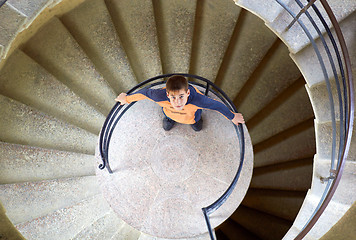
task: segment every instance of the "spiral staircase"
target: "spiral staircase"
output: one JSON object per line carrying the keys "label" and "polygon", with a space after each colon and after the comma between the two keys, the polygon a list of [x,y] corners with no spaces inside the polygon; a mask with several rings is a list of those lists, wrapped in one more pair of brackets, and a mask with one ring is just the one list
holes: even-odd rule
{"label": "spiral staircase", "polygon": [[[242,203],[231,217],[214,230],[218,239],[283,239],[292,239],[312,212],[311,207],[326,186],[319,177],[327,177],[331,126],[325,85],[312,47],[296,26],[287,31],[282,31],[291,21],[287,13],[274,1],[226,0],[222,1],[150,0],[57,0],[7,0],[0,9],[0,99],[1,103],[0,116],[0,198],[1,204],[0,239],[51,239],[160,239],[138,231],[120,219],[112,210],[103,197],[95,175],[97,165],[94,159],[97,137],[106,116],[114,104],[114,96],[155,75],[177,72],[196,74],[211,80],[225,91],[245,117],[254,150],[254,170],[250,187]],[[333,200],[306,239],[319,239],[342,217],[355,201],[356,195],[348,190],[356,181],[356,148],[353,140],[342,180]],[[356,49],[355,30],[356,22],[355,1],[329,1],[346,39],[352,62],[356,63]],[[283,1],[296,10],[295,1]]]}

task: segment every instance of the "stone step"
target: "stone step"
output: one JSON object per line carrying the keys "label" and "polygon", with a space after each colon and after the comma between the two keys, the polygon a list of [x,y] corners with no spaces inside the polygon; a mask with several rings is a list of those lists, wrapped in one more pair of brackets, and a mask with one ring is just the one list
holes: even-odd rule
{"label": "stone step", "polygon": [[342,219],[335,224],[321,239],[322,240],[343,239],[342,238],[346,239],[350,239],[354,238],[355,234],[354,228],[354,224],[356,221],[356,202],[355,202],[342,218]]}
{"label": "stone step", "polygon": [[[284,42],[288,47],[292,53],[296,53],[311,43],[309,39],[302,28],[298,23],[295,23],[289,30],[285,31],[286,27],[292,22],[293,18],[287,11],[283,11],[273,22],[268,24],[269,28],[273,29],[273,30]],[[329,2],[338,22],[340,22],[346,17],[353,12],[356,8],[356,3],[353,1],[348,1],[342,2],[334,0]],[[306,15],[307,14],[302,14],[299,18],[309,31],[313,39],[319,38],[319,35]],[[321,33],[323,33],[326,31],[323,25],[319,19],[317,15],[311,7],[308,12],[315,22],[319,28]],[[289,8],[296,16],[302,8],[294,1],[288,3]],[[327,14],[320,2],[317,1],[315,4],[323,16],[327,16]],[[328,17],[324,17],[329,27],[331,26],[331,22]],[[303,5],[307,5],[308,1],[300,1]]]}
{"label": "stone step", "polygon": [[[299,68],[305,78],[306,81],[310,87],[316,84],[323,82],[325,79],[320,65],[318,59],[312,46],[308,46],[301,51],[296,54],[291,54],[292,59],[293,59]],[[340,23],[340,27],[344,36],[350,57],[352,58],[351,63],[356,58],[354,53],[356,49],[356,45],[354,39],[354,27],[356,23],[356,11],[351,14]],[[333,81],[334,78],[332,72],[330,64],[323,46],[322,47],[322,42],[319,38],[316,42],[316,44],[321,53],[324,62],[327,62],[326,67],[330,81]],[[329,40],[327,40],[330,50],[330,51],[334,57],[335,55],[333,48]],[[338,69],[338,64],[335,56],[334,61]],[[337,42],[337,38],[333,29],[332,32]],[[339,52],[342,48],[338,45]],[[337,70],[340,75],[340,70]],[[343,61],[343,56],[341,56],[341,57]],[[352,67],[355,69],[355,66]]]}
{"label": "stone step", "polygon": [[[356,165],[354,162],[346,162],[342,177],[338,187],[331,201],[316,224],[308,234],[308,236],[314,239],[319,239],[341,218],[356,200],[356,196],[354,192],[350,191],[350,187],[355,183],[356,179],[355,175]],[[325,177],[329,176],[328,172],[330,168],[330,160],[323,160],[316,157],[314,171],[312,188],[308,193],[293,225],[296,229],[302,229],[302,228],[310,217],[319,202],[324,189],[327,185],[320,182],[320,177]],[[295,232],[290,232],[287,239],[293,239]]]}
{"label": "stone step", "polygon": [[[262,2],[258,0],[233,0],[235,1],[237,5],[241,6],[243,8],[247,9],[262,19],[267,23],[272,22],[278,17],[280,13],[284,11],[284,9],[274,0],[267,0]],[[287,1],[284,2],[290,2],[291,0]]]}
{"label": "stone step", "polygon": [[34,239],[38,240],[43,239],[71,239],[88,226],[107,214],[111,210],[104,198],[100,194],[72,206],[60,209],[52,213],[27,222],[15,225],[16,227],[23,235],[27,239]]}
{"label": "stone step", "polygon": [[141,232],[138,231],[126,223],[124,222],[118,230],[116,234],[110,239],[113,240],[138,240],[141,235]]}
{"label": "stone step", "polygon": [[0,59],[5,58],[10,45],[16,36],[18,32],[21,27],[25,22],[27,18],[24,14],[20,12],[11,5],[10,3],[6,2],[0,9],[0,33],[1,31],[0,40],[0,45],[2,46],[0,54]]}
{"label": "stone step", "polygon": [[0,127],[0,141],[19,144],[53,149],[90,154],[94,154],[95,146],[97,139],[95,135],[75,126],[62,122],[16,101],[0,95],[0,101],[1,109],[0,114],[2,117]]}
{"label": "stone step", "polygon": [[[233,33],[238,17],[242,9],[235,5],[233,1],[227,0],[220,1],[206,0],[206,1],[197,1],[197,11],[195,20],[193,44],[190,69],[190,73],[202,76],[212,81],[216,79],[219,69],[222,67],[221,64]],[[218,35],[218,40],[215,39]]]}
{"label": "stone step", "polygon": [[250,187],[254,188],[263,189],[288,190],[291,191],[306,191],[310,188],[310,184],[312,177],[312,170],[313,158],[304,159],[287,162],[274,165],[256,168],[254,170],[253,177],[251,182]]}
{"label": "stone step", "polygon": [[[6,211],[0,201],[0,234],[3,239],[10,239],[25,240],[25,239],[15,227],[11,221],[8,218],[6,214]],[[0,4],[1,6],[1,1]]]}
{"label": "stone step", "polygon": [[250,119],[254,115],[258,113],[264,106],[280,94],[301,76],[299,71],[294,62],[290,59],[288,49],[279,40],[268,53],[264,60],[252,74],[249,79],[234,100],[234,102],[238,110],[243,113],[246,120]]}
{"label": "stone step", "polygon": [[121,228],[123,224],[126,224],[121,220],[120,220],[114,212],[109,212],[108,214],[102,217],[88,226],[79,233],[73,238],[72,237],[73,240],[92,239],[110,239],[116,234],[117,230],[117,229]]}
{"label": "stone step", "polygon": [[281,239],[291,226],[291,222],[284,219],[278,218],[278,217],[261,212],[242,206],[240,206],[237,210],[230,218],[236,222],[255,235],[262,239],[269,240]]}
{"label": "stone step", "polygon": [[316,149],[315,144],[314,119],[310,119],[304,122],[286,130],[258,144],[254,145],[254,167],[261,167],[294,160],[308,158],[312,157],[315,153]]}
{"label": "stone step", "polygon": [[30,19],[32,19],[36,17],[42,10],[52,2],[51,0],[38,0],[34,1],[22,0],[7,0],[8,5],[9,4],[25,15]]}
{"label": "stone step", "polygon": [[74,92],[99,111],[105,115],[109,112],[115,102],[114,99],[116,95],[112,89],[95,68],[93,64],[75,40],[66,29],[59,19],[54,17],[34,36],[25,44],[23,51],[58,79],[70,88]]}
{"label": "stone step", "polygon": [[110,15],[103,0],[88,0],[75,9],[64,15],[60,18],[63,23],[71,34],[76,40],[86,53],[99,71],[117,94],[128,90],[137,84],[136,80],[125,52],[116,33],[116,29],[112,22]]}
{"label": "stone step", "polygon": [[[333,142],[332,126],[331,122],[318,123],[317,120],[315,124],[316,134],[316,144],[318,157],[322,159],[331,159],[332,153],[332,140]],[[354,128],[353,132],[349,152],[347,157],[347,161],[351,161],[355,162],[356,160],[356,137],[355,135],[356,131]],[[338,149],[339,143],[340,138],[338,137],[340,136],[339,129],[339,121],[337,121],[336,124],[336,134],[335,138],[336,144],[336,150]],[[335,155],[337,159],[338,153],[339,152],[335,152]]]}
{"label": "stone step", "polygon": [[158,75],[162,73],[162,66],[160,56],[154,12],[152,1],[132,0],[117,1],[109,0],[105,0],[106,3],[123,46],[126,52],[137,79],[140,82],[154,76]]}
{"label": "stone step", "polygon": [[[243,227],[232,220],[226,220],[220,227],[219,225],[219,230],[221,230],[227,240],[260,240],[262,239],[253,234],[249,231],[244,228]],[[220,240],[218,233],[217,231],[217,234],[219,240]]]}
{"label": "stone step", "polygon": [[304,85],[305,85],[304,79],[300,78],[291,85],[284,91],[275,98],[247,122],[248,129],[254,144],[257,144],[269,138],[294,126],[295,125],[313,117],[313,111]]}
{"label": "stone step", "polygon": [[[341,116],[340,111],[339,103],[340,103],[338,96],[337,87],[334,80],[330,83],[331,87],[333,102],[334,103],[332,106],[329,100],[329,96],[326,83],[325,82],[318,84],[314,85],[311,87],[306,86],[307,91],[312,104],[312,105],[316,120],[320,123],[327,122],[332,122],[332,115],[331,106],[335,107],[334,108],[335,120],[339,122]],[[344,110],[345,105],[344,104],[344,99],[341,95],[343,104],[342,105],[342,110]],[[344,86],[340,85],[340,90],[343,94],[343,87]],[[343,112],[343,118],[345,118],[345,113]]]}
{"label": "stone step", "polygon": [[[182,240],[211,240],[209,233],[204,234],[200,235],[190,238],[175,238],[173,239]],[[142,232],[138,240],[171,240],[174,238],[163,238],[151,236],[147,234],[143,233]],[[215,238],[216,240],[215,231],[214,233]]]}
{"label": "stone step", "polygon": [[36,182],[31,182],[0,185],[0,193],[1,191],[0,199],[6,209],[9,219],[15,224],[26,222],[46,215],[57,210],[76,204],[83,199],[87,199],[100,193],[99,191],[97,182],[95,176],[88,176],[86,177],[72,178],[52,180],[48,180]]}
{"label": "stone step", "polygon": [[56,118],[77,126],[93,133],[98,134],[105,119],[105,117],[91,106],[87,104],[68,88],[29,57],[20,50],[15,50],[15,52],[9,57],[0,74],[0,93],[10,98],[14,99],[43,112]]}
{"label": "stone step", "polygon": [[[283,240],[294,240],[295,238],[302,230],[297,228],[293,226],[292,226],[283,238]],[[307,234],[304,238],[303,236],[303,240],[317,240],[317,239],[312,237],[308,235]]]}
{"label": "stone step", "polygon": [[216,81],[231,99],[234,99],[247,81],[248,81],[255,70],[261,63],[270,49],[276,41],[276,36],[264,25],[263,21],[252,14],[242,9],[233,34],[221,65]]}
{"label": "stone step", "polygon": [[242,203],[244,206],[282,218],[288,220],[293,221],[295,218],[303,202],[306,192],[302,191],[287,191],[283,190],[261,189],[249,188],[249,189]]}
{"label": "stone step", "polygon": [[5,184],[25,182],[32,182],[44,180],[58,179],[63,178],[87,176],[95,174],[94,155],[89,155],[55,150],[51,149],[46,149],[6,143],[0,142],[0,162],[2,163],[2,167],[0,170],[0,184]]}
{"label": "stone step", "polygon": [[[347,161],[344,166],[344,170],[338,187],[333,197],[332,201],[346,205],[350,205],[356,200],[356,196],[353,192],[349,190],[349,186],[353,185],[356,180],[356,177],[354,173],[354,170],[356,166],[356,162],[351,162]],[[316,154],[314,162],[313,175],[313,179],[310,194],[321,197],[324,192],[325,188],[326,188],[327,182],[322,182],[320,178],[326,178],[330,176],[331,159],[320,159]]]}
{"label": "stone step", "polygon": [[188,73],[189,69],[192,49],[195,15],[197,2],[196,0],[186,1],[164,0],[159,0],[157,1],[153,1],[153,5],[157,27],[157,35],[159,42],[160,55],[162,64],[163,73]]}

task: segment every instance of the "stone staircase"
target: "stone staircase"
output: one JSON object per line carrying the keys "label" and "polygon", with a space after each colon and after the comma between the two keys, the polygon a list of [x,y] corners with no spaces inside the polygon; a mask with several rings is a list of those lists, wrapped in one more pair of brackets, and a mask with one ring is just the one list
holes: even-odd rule
{"label": "stone staircase", "polygon": [[[237,5],[231,0],[218,1],[136,0],[57,0],[8,0],[0,9],[0,106],[0,162],[0,200],[10,221],[26,239],[160,239],[137,231],[116,216],[103,197],[95,176],[97,166],[94,157],[98,134],[117,94],[150,77],[165,73],[180,72],[200,75],[213,81],[225,91],[245,117],[254,148],[254,172],[250,187],[242,204],[231,217],[214,230],[218,239],[283,239],[292,239],[304,224],[326,185],[319,182],[321,176],[327,177],[331,126],[323,77],[312,49],[295,24],[290,31],[283,32],[283,28],[291,22],[290,18],[274,0],[263,1],[237,0]],[[353,142],[343,178],[332,202],[307,239],[317,239],[324,235],[344,214],[355,200],[356,196],[347,188],[355,182],[356,148]],[[333,9],[347,41],[352,62],[356,62],[355,26],[356,22],[355,1],[328,1]],[[298,8],[292,1],[286,1],[293,10]],[[207,234],[193,239],[208,239]]]}

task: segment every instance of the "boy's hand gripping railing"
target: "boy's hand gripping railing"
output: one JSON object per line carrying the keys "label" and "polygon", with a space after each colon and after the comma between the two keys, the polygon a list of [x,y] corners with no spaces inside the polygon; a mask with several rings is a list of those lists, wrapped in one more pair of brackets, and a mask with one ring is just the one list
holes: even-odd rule
{"label": "boy's hand gripping railing", "polygon": [[[135,103],[133,102],[121,111],[123,107],[120,103],[116,103],[106,119],[103,126],[100,134],[99,147],[101,156],[103,163],[99,165],[100,169],[108,168],[109,173],[113,173],[111,168],[110,168],[108,156],[110,139],[111,139],[112,133],[117,123],[125,112]],[[209,219],[209,215],[219,208],[228,198],[230,196],[234,189],[241,173],[244,160],[245,150],[245,144],[243,128],[240,123],[238,126],[234,125],[239,141],[240,149],[240,163],[236,174],[232,182],[229,187],[220,198],[215,201],[214,203],[207,207],[202,208],[203,213],[205,218],[211,239],[214,239],[213,233]],[[232,112],[238,112],[232,102],[224,92],[212,82],[202,77],[196,75],[176,73],[177,74],[167,74],[154,77],[143,82],[134,87],[126,93],[128,94],[132,93],[139,88],[144,86],[156,80],[169,77],[175,75],[181,75],[190,78],[197,79],[203,81],[206,85],[194,82],[190,82],[190,84],[199,86],[205,88],[205,96],[210,92],[214,93]],[[161,81],[147,86],[148,88],[165,83]],[[215,92],[212,88],[216,89]],[[120,116],[118,115],[121,110]]]}

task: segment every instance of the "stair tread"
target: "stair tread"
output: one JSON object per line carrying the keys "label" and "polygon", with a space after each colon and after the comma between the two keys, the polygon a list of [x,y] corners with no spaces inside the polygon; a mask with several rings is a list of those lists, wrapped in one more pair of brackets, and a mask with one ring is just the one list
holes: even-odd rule
{"label": "stair tread", "polygon": [[[299,68],[303,75],[309,87],[321,83],[325,81],[324,75],[320,66],[319,61],[311,44],[299,52],[295,54],[291,54],[292,59],[293,59]],[[353,32],[354,32],[354,27],[356,23],[356,11],[351,14],[341,22],[339,24],[347,46],[349,48],[348,52],[349,52],[351,58],[354,58],[354,54],[351,52],[355,52],[355,48]],[[322,49],[320,53],[324,62],[326,62],[326,68],[330,81],[333,81],[334,78],[328,58],[325,50],[320,39],[316,40],[317,49]],[[336,66],[338,65],[333,48],[329,40],[325,40],[328,44]],[[331,31],[336,41],[338,41],[333,28]],[[340,71],[337,67],[337,72],[340,79]],[[337,43],[339,51],[341,51],[341,47]]]}
{"label": "stair tread", "polygon": [[38,31],[24,46],[23,51],[37,62],[49,72],[66,85],[74,92],[99,111],[105,115],[110,111],[115,102],[116,95],[111,87],[107,83],[100,73],[96,70],[94,65],[87,56],[75,40],[65,28],[58,18],[52,18],[49,22]]}
{"label": "stair tread", "polygon": [[95,149],[96,140],[96,136],[84,130],[53,118],[16,101],[0,95],[1,109],[1,114],[2,116],[0,125],[1,129],[0,140],[6,142],[54,149],[78,152],[89,154],[93,154]]}
{"label": "stair tread", "polygon": [[23,103],[62,120],[82,128],[95,134],[98,134],[105,119],[103,115],[96,110],[81,99],[65,85],[57,80],[54,76],[49,73],[20,50],[17,50],[9,57],[0,74],[0,93]]}
{"label": "stair tread", "polygon": [[314,115],[307,93],[304,87],[304,79],[300,79],[288,87],[288,89],[279,95],[263,109],[256,114],[247,123],[248,129],[254,144],[261,142],[269,138],[294,126],[295,125],[313,117]]}
{"label": "stair tread", "polygon": [[238,20],[233,38],[230,40],[229,47],[225,54],[225,58],[219,70],[219,74],[217,80],[222,88],[231,99],[234,99],[241,90],[246,82],[251,78],[251,76],[261,63],[270,49],[274,45],[277,38],[264,24],[262,20],[257,18],[251,13],[245,11],[241,11],[240,16]]}
{"label": "stair tread", "polygon": [[47,180],[36,182],[32,182],[8,184],[4,184],[0,185],[1,201],[6,209],[7,214],[10,220],[15,224],[26,222],[46,215],[59,209],[68,207],[77,203],[84,199],[86,199],[98,194],[98,188],[95,176],[88,176],[86,177],[82,177],[62,179],[52,180]]}
{"label": "stair tread", "polygon": [[60,151],[52,149],[47,149],[0,142],[0,156],[2,167],[0,170],[0,183],[4,184],[26,182],[55,179],[66,178],[76,176],[76,177],[94,175],[95,173],[94,156],[90,155],[70,152]]}
{"label": "stair tread", "polygon": [[163,73],[188,73],[189,69],[192,47],[194,27],[195,13],[197,2],[196,0],[186,1],[165,0],[163,1],[153,1],[153,5],[156,17],[157,35],[159,43]]}
{"label": "stair tread", "polygon": [[273,22],[276,17],[283,11],[283,8],[274,0],[269,0],[261,2],[262,1],[256,0],[235,0],[239,6],[240,6],[247,9],[261,18],[266,22]]}
{"label": "stair tread", "polygon": [[156,75],[162,74],[162,67],[157,36],[156,24],[155,22],[153,6],[151,1],[131,0],[118,1],[106,0],[106,3],[121,41],[125,49],[134,72],[138,81],[140,82]]}
{"label": "stair tread", "polygon": [[[241,10],[233,1],[224,1],[224,4],[213,0],[208,0],[206,1],[198,1],[197,11],[196,16],[194,38],[190,72],[197,75],[202,76],[212,81],[216,79],[220,67],[225,53],[229,45],[229,42],[232,36],[234,28]],[[214,39],[219,35],[219,40]]]}
{"label": "stair tread", "polygon": [[23,235],[27,239],[71,239],[86,227],[98,219],[107,214],[110,210],[109,206],[100,194],[69,207],[63,208],[54,212],[27,222],[15,225],[16,227]]}
{"label": "stair tread", "polygon": [[[5,3],[0,9],[0,32],[2,33],[0,36],[0,44],[4,46],[3,55],[6,52],[9,46],[14,39],[27,18],[24,14],[18,11],[8,3]],[[5,56],[0,56],[0,57],[4,57]]]}
{"label": "stair tread", "polygon": [[118,228],[122,228],[122,226],[124,222],[118,218],[116,214],[112,212],[109,212],[109,213],[99,219],[88,226],[79,233],[73,238],[72,237],[73,240],[90,239],[111,239],[116,233]]}
{"label": "stair tread", "polygon": [[62,16],[60,19],[71,33],[110,85],[114,89],[116,93],[124,92],[130,89],[138,83],[134,75],[124,49],[117,34],[109,13],[103,0],[90,0],[85,2],[78,7]]}
{"label": "stair tread", "polygon": [[[293,18],[289,13],[285,11],[281,14],[271,23],[267,25],[275,31],[286,44],[289,48],[292,53],[296,53],[311,43],[309,39],[300,25],[296,23],[288,30],[284,32],[284,29],[292,22]],[[340,22],[350,14],[356,9],[356,5],[354,1],[344,1],[342,2],[333,0],[335,1],[328,1],[329,4],[338,22]],[[319,38],[319,35],[306,15],[307,14],[302,14],[299,19],[300,19],[309,31],[313,39]],[[311,7],[310,9],[309,7],[308,12],[311,16],[320,30],[322,34],[326,31],[319,18]],[[301,9],[295,2],[293,2],[288,4],[288,6],[293,13],[297,15]],[[327,14],[320,2],[316,1],[315,4],[323,16],[327,16]],[[331,22],[328,17],[324,17],[329,27],[331,26]],[[305,5],[307,4],[306,1],[300,1]]]}
{"label": "stair tread", "polygon": [[11,5],[19,11],[26,15],[28,18],[32,18],[36,16],[43,8],[51,2],[50,0],[38,0],[34,1],[22,0],[7,0],[7,3],[11,4]]}

